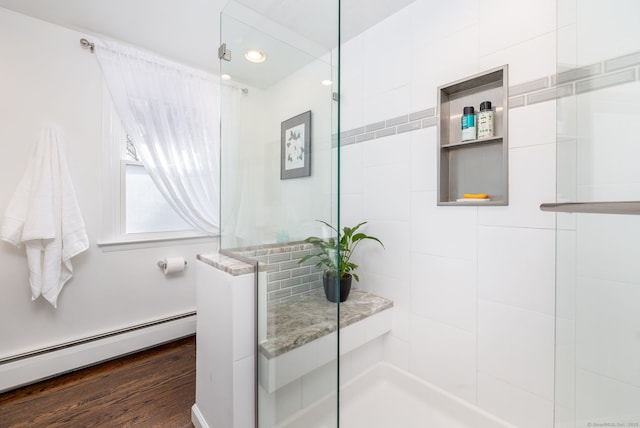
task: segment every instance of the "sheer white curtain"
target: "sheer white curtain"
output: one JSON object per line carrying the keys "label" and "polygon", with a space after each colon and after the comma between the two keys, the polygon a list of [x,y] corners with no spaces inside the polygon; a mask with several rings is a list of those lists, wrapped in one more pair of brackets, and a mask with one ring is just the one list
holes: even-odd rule
{"label": "sheer white curtain", "polygon": [[219,85],[214,77],[165,60],[152,54],[113,42],[96,40],[96,54],[112,99],[127,132],[135,144],[140,159],[159,190],[179,215],[197,230],[209,235],[219,234],[219,138]]}

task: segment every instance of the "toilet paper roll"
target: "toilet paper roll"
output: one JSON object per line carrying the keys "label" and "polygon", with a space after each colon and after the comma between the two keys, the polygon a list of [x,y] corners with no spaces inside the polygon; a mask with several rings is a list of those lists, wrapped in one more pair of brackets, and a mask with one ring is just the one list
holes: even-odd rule
{"label": "toilet paper roll", "polygon": [[167,257],[164,261],[164,266],[163,270],[165,275],[184,271],[186,264],[184,257]]}

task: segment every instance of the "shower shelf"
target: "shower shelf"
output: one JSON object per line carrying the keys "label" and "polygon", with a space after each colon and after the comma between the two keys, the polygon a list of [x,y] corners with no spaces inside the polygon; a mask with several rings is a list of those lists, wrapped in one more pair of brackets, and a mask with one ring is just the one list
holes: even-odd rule
{"label": "shower shelf", "polygon": [[573,213],[611,214],[624,215],[640,215],[640,201],[613,201],[611,202],[579,202],[557,203],[544,203],[539,206],[542,211],[556,212]]}
{"label": "shower shelf", "polygon": [[457,142],[445,144],[442,145],[442,149],[456,148],[469,145],[483,144],[500,143],[502,142],[502,137],[490,137],[492,138],[487,138],[471,140],[461,142]]}
{"label": "shower shelf", "polygon": [[[438,89],[439,121],[438,125],[439,143],[438,170],[438,206],[485,206],[508,205],[508,64],[440,87]],[[462,141],[460,122],[461,114],[465,106],[473,106],[477,109],[482,101],[490,101],[494,109],[494,137]],[[490,196],[491,201],[457,201],[468,193],[476,194],[485,193]]]}

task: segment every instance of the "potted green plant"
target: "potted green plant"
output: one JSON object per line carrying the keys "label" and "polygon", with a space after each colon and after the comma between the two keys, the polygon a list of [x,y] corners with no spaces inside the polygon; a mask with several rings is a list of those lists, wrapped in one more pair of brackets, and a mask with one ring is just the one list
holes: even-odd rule
{"label": "potted green plant", "polygon": [[311,259],[317,258],[318,262],[316,266],[326,268],[323,275],[323,282],[325,294],[328,300],[332,302],[344,302],[348,297],[351,287],[352,278],[359,279],[355,271],[359,266],[350,261],[355,250],[363,240],[372,240],[378,243],[384,248],[382,242],[377,238],[358,231],[359,228],[368,222],[363,222],[353,227],[343,227],[341,231],[324,221],[318,220],[335,232],[336,236],[326,239],[311,237],[306,238],[305,242],[313,244],[317,251],[303,257],[298,263],[303,263]]}

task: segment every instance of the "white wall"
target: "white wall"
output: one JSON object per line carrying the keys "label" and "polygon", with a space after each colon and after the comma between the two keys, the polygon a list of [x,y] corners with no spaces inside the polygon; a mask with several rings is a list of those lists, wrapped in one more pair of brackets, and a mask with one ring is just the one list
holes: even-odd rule
{"label": "white wall", "polygon": [[[80,47],[79,40],[84,34],[37,20],[0,8],[0,148],[0,211],[4,211],[24,170],[31,147],[36,143],[40,127],[47,121],[58,126],[66,143],[70,170],[92,248],[73,259],[75,274],[62,291],[56,310],[41,298],[32,303],[28,282],[28,273],[24,251],[0,242],[0,358],[194,310],[196,306],[195,271],[195,255],[200,252],[209,252],[217,248],[215,241],[165,246],[134,246],[113,251],[98,247],[102,206],[100,185],[102,138],[102,76],[95,56]],[[155,263],[165,256],[185,256],[190,264],[184,274],[171,278],[165,277]]]}
{"label": "white wall", "polygon": [[[557,328],[556,337],[558,348],[556,392],[557,404],[556,419],[562,427],[586,426],[590,423],[620,425],[640,422],[640,272],[637,261],[640,250],[640,219],[636,216],[573,214],[562,214],[557,218],[560,229],[558,233]],[[605,3],[587,0],[578,2],[561,0],[557,3],[565,7],[564,30],[559,35],[559,46],[565,46],[562,64],[584,66],[599,64],[611,76],[636,67],[635,81],[588,92],[569,98],[559,106],[559,117],[568,118],[564,131],[564,141],[558,143],[559,164],[558,188],[573,190],[565,195],[572,200],[585,201],[640,200],[640,172],[636,160],[640,155],[640,148],[633,124],[639,123],[640,115],[635,107],[640,93],[637,69],[640,46],[640,28],[636,25],[640,14],[640,4],[632,0],[617,0]],[[612,57],[630,54],[636,61],[621,61]]]}
{"label": "white wall", "polygon": [[[384,346],[387,360],[521,427],[552,427],[553,411],[555,216],[538,210],[539,203],[555,200],[555,100],[510,110],[509,165],[510,205],[503,207],[437,207],[437,128],[433,127],[345,146],[342,152],[342,220],[345,225],[368,219],[368,232],[385,242],[386,252],[371,246],[360,254],[362,268],[360,287],[395,300],[394,330]],[[347,43],[342,48],[342,131],[436,106],[438,86],[508,62],[510,86],[556,73],[555,44],[556,10],[554,1],[459,0],[442,3],[419,0]]]}
{"label": "white wall", "polygon": [[[237,144],[223,141],[222,154],[224,176],[228,180],[222,183],[223,231],[222,248],[276,243],[276,234],[285,232],[289,241],[299,241],[310,235],[320,233],[320,226],[316,219],[332,221],[336,209],[334,188],[337,177],[335,160],[332,156],[331,143],[332,129],[337,127],[334,118],[336,104],[332,100],[332,87],[320,85],[322,80],[331,80],[333,69],[328,56],[316,59],[270,87],[261,89],[249,88],[249,92],[242,96],[242,116],[239,121],[240,133]],[[311,176],[284,180],[280,180],[281,122],[310,110],[312,114]],[[237,183],[230,183],[231,175],[237,171]],[[240,190],[230,192],[232,186]],[[227,212],[229,205],[235,207]]]}

